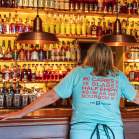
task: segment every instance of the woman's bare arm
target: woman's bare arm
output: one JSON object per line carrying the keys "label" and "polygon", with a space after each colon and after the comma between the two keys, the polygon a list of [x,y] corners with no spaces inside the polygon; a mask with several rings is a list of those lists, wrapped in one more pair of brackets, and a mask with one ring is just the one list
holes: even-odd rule
{"label": "woman's bare arm", "polygon": [[36,110],[45,106],[47,106],[53,103],[59,99],[59,98],[56,94],[56,93],[53,89],[45,93],[39,97],[31,103],[22,109],[18,111],[9,113],[4,115],[0,115],[1,118],[4,119],[20,118],[26,115],[30,112],[32,112]]}

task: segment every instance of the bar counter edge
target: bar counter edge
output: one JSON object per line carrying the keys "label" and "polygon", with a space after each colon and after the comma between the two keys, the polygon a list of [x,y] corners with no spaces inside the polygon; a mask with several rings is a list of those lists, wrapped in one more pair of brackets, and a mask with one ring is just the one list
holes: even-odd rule
{"label": "bar counter edge", "polygon": [[[5,120],[0,121],[0,139],[68,139],[69,137],[69,127],[70,119],[72,112],[73,111],[69,108],[44,108],[46,109],[41,109],[36,111],[29,114],[23,118],[19,119]],[[126,139],[138,139],[139,137],[139,110],[128,110],[122,109],[121,111],[124,124],[125,134]],[[10,111],[14,111],[12,110],[2,111],[1,109],[0,114],[9,112]]]}

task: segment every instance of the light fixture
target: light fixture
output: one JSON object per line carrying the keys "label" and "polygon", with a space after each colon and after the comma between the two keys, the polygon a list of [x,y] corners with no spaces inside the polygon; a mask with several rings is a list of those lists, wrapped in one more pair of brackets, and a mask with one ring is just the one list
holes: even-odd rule
{"label": "light fixture", "polygon": [[122,33],[121,28],[121,24],[119,19],[118,18],[118,0],[116,2],[116,14],[117,12],[116,20],[114,24],[114,30],[112,34],[107,34],[101,37],[99,41],[104,43],[108,45],[109,46],[121,46],[134,45],[138,42],[137,41],[135,37],[131,35],[123,34]]}
{"label": "light fixture", "polygon": [[58,39],[55,34],[46,32],[43,32],[42,25],[42,21],[38,14],[38,0],[37,1],[37,14],[33,22],[33,31],[31,32],[27,32],[21,33],[17,36],[16,40],[18,43],[35,44],[51,43],[55,43],[58,42]]}

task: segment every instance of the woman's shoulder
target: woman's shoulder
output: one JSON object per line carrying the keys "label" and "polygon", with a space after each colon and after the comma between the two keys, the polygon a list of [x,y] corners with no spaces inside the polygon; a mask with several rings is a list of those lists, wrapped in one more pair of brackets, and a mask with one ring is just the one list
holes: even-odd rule
{"label": "woman's shoulder", "polygon": [[120,80],[127,80],[127,77],[124,72],[123,72],[119,70],[117,73],[118,76]]}

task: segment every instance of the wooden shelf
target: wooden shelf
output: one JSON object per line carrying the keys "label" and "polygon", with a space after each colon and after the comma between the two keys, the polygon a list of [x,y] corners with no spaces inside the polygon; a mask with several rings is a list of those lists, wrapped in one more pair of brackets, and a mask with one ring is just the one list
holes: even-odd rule
{"label": "wooden shelf", "polygon": [[0,37],[15,37],[13,38],[17,37],[17,34],[0,34]]}
{"label": "wooden shelf", "polygon": [[136,63],[134,62],[139,63],[139,59],[136,59],[132,60],[134,59],[130,59],[123,62],[126,63]]}
{"label": "wooden shelf", "polygon": [[70,65],[73,64],[79,64],[77,62],[65,61],[64,62],[60,61],[21,61],[9,60],[5,60],[1,59],[0,62],[1,63],[7,64],[6,63],[6,62],[11,63],[28,63],[41,64],[52,64],[50,65],[55,64],[53,65],[59,64],[57,65],[64,64]]}
{"label": "wooden shelf", "polygon": [[[116,13],[107,12],[105,13],[102,11],[89,11],[73,10],[63,10],[53,9],[39,8],[39,14],[45,14],[49,13],[56,14],[54,13],[61,14],[68,14],[83,15],[93,16],[108,17],[115,17],[116,19]],[[37,15],[37,8],[11,8],[1,7],[0,10],[0,12],[11,12],[22,13],[26,13],[30,14],[30,13],[34,14],[36,13]],[[119,13],[119,18],[139,18],[139,15],[133,14]]]}
{"label": "wooden shelf", "polygon": [[[20,84],[35,84],[42,83],[55,84],[59,82],[59,80],[51,81],[53,80],[47,80],[49,81],[45,80],[36,80],[34,81],[19,81]],[[6,83],[10,83],[10,81],[5,81]],[[16,83],[18,81],[13,81],[13,83]],[[0,81],[0,85],[1,84],[4,82]]]}
{"label": "wooden shelf", "polygon": [[131,81],[130,80],[131,84],[135,85],[139,85],[139,82],[137,81]]}

